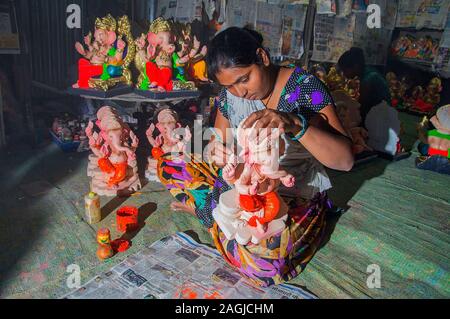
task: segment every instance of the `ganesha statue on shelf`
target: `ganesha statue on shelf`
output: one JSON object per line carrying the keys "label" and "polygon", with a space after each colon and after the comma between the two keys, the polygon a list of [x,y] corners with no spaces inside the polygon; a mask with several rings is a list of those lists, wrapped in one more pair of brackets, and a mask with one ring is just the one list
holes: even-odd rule
{"label": "ganesha statue on shelf", "polygon": [[91,183],[91,190],[96,193],[103,196],[130,195],[141,188],[135,152],[139,143],[138,139],[128,125],[124,123],[114,108],[108,106],[104,106],[98,111],[96,125],[99,131],[98,133],[94,128],[94,123],[91,121],[86,129],[86,134],[89,140],[89,144],[93,154],[89,157],[88,176],[92,178]]}
{"label": "ganesha statue on shelf", "polygon": [[279,167],[279,158],[285,149],[285,142],[279,134],[274,133],[258,142],[251,138],[254,128],[243,129],[241,124],[237,131],[237,143],[243,148],[240,154],[241,162],[235,155],[223,169],[223,178],[229,185],[234,185],[234,189],[220,195],[219,204],[213,212],[213,216],[218,225],[228,239],[235,239],[239,244],[246,245],[250,242],[256,244],[284,230],[286,226],[288,208],[278,191],[280,184],[290,188],[295,186],[295,177]]}
{"label": "ganesha statue on shelf", "polygon": [[345,88],[346,83],[345,78],[341,73],[337,71],[336,67],[331,67],[329,71],[329,72],[325,78],[325,81],[330,91],[340,90],[344,90]]}
{"label": "ganesha statue on shelf", "polygon": [[426,91],[424,95],[424,102],[429,105],[433,108],[439,105],[441,98],[440,94],[443,88],[441,79],[437,77],[436,77],[432,79],[431,80],[426,89]]}
{"label": "ganesha statue on shelf", "polygon": [[174,71],[176,67],[174,60],[176,60],[176,35],[173,22],[160,17],[153,21],[150,26],[148,34],[142,34],[135,42],[137,49],[135,60],[136,66],[140,73],[137,85],[138,89],[143,90],[151,90],[157,92],[169,92],[183,89],[192,90],[196,90],[195,83],[176,79],[176,75]]}
{"label": "ganesha statue on shelf", "polygon": [[178,49],[174,54],[174,64],[176,78],[182,82],[185,82],[189,79],[201,82],[209,82],[207,75],[206,63],[205,58],[207,53],[207,49],[206,45],[202,46],[196,35],[193,32],[191,24],[179,23],[174,23],[177,39]]}
{"label": "ganesha statue on shelf", "polygon": [[394,107],[402,107],[406,97],[407,86],[406,81],[404,78],[402,80],[398,80],[397,76],[396,74],[392,72],[388,72],[386,75],[386,80],[388,84],[390,92],[391,98],[391,105]]}
{"label": "ganesha statue on shelf", "polygon": [[352,79],[346,79],[344,89],[351,98],[357,101],[359,100],[360,96],[360,82],[359,77],[356,77]]}
{"label": "ganesha statue on shelf", "polygon": [[[145,176],[150,181],[159,181],[157,171],[158,160],[165,154],[170,153],[181,160],[185,152],[186,144],[190,141],[192,136],[188,126],[183,129],[177,113],[170,109],[163,109],[155,115],[156,120],[156,124],[152,123],[146,133],[148,141],[152,147],[151,155],[148,159],[148,164]],[[155,138],[156,129],[159,131]]]}
{"label": "ganesha statue on shelf", "polygon": [[84,45],[79,42],[76,43],[75,47],[77,51],[83,58],[79,59],[78,66],[78,79],[77,83],[73,85],[74,88],[87,89],[91,88],[106,91],[120,83],[128,85],[132,85],[131,73],[129,69],[129,65],[134,58],[135,50],[134,41],[131,32],[131,26],[127,16],[122,17],[117,21],[109,13],[105,18],[96,18],[94,36],[90,32],[84,39]]}

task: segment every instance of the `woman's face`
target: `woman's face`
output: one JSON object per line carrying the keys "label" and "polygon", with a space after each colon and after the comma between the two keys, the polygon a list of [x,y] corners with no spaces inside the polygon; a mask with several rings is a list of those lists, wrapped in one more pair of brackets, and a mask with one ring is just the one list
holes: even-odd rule
{"label": "woman's face", "polygon": [[272,88],[269,73],[269,68],[270,62],[264,51],[262,52],[257,52],[262,55],[263,65],[254,64],[247,67],[233,67],[220,69],[219,73],[215,74],[220,85],[224,86],[229,92],[235,96],[250,100],[261,100],[270,95]]}

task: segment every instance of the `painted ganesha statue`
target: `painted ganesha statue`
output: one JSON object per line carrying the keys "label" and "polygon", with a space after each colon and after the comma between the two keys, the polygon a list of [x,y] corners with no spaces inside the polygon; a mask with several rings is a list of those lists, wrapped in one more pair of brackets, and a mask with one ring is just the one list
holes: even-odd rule
{"label": "painted ganesha statue", "polygon": [[192,36],[190,28],[185,25],[168,20],[161,17],[153,21],[150,26],[148,34],[143,34],[135,41],[137,49],[135,60],[135,64],[140,73],[137,84],[137,88],[144,91],[148,90],[158,92],[170,92],[178,90],[185,90],[196,91],[197,89],[193,80],[197,79],[206,80],[206,65],[203,59],[206,54],[206,47],[201,48],[198,40]]}
{"label": "painted ganesha statue", "polygon": [[106,91],[121,83],[128,85],[132,85],[132,76],[129,67],[134,58],[136,49],[133,37],[131,31],[131,25],[127,16],[122,16],[118,21],[109,14],[105,17],[96,19],[94,34],[90,33],[84,38],[84,44],[77,42],[75,46],[78,53],[83,57],[79,59],[78,66],[78,81],[72,87],[82,89],[97,89]]}
{"label": "painted ganesha statue", "polygon": [[116,110],[108,106],[100,108],[97,114],[96,129],[91,121],[86,129],[86,134],[89,140],[89,144],[93,153],[89,158],[89,162],[87,171],[87,175],[92,178],[91,183],[91,191],[103,196],[114,196],[118,195],[123,196],[130,195],[141,188],[141,183],[138,174],[138,167],[135,152],[139,143],[138,139],[126,123],[123,122]]}

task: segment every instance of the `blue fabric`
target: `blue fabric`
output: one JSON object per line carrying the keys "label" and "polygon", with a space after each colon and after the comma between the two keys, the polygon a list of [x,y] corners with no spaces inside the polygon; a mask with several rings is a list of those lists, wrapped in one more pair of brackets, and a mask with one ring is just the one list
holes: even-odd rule
{"label": "blue fabric", "polygon": [[450,163],[449,159],[442,156],[439,156],[435,155],[437,156],[432,156],[427,159],[424,161],[417,164],[417,168],[425,170],[433,171],[437,173],[450,175]]}

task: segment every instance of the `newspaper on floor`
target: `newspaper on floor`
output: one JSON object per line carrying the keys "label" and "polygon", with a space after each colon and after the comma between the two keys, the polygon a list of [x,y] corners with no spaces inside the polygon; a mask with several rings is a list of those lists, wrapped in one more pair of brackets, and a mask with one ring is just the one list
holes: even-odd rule
{"label": "newspaper on floor", "polygon": [[66,295],[61,299],[223,299],[315,299],[316,297],[298,287],[286,284],[263,288],[256,286],[240,275],[224,261],[221,255],[214,249],[196,242],[190,237],[182,232],[175,235],[164,238],[141,251],[129,257],[109,271],[92,279],[80,288]]}

